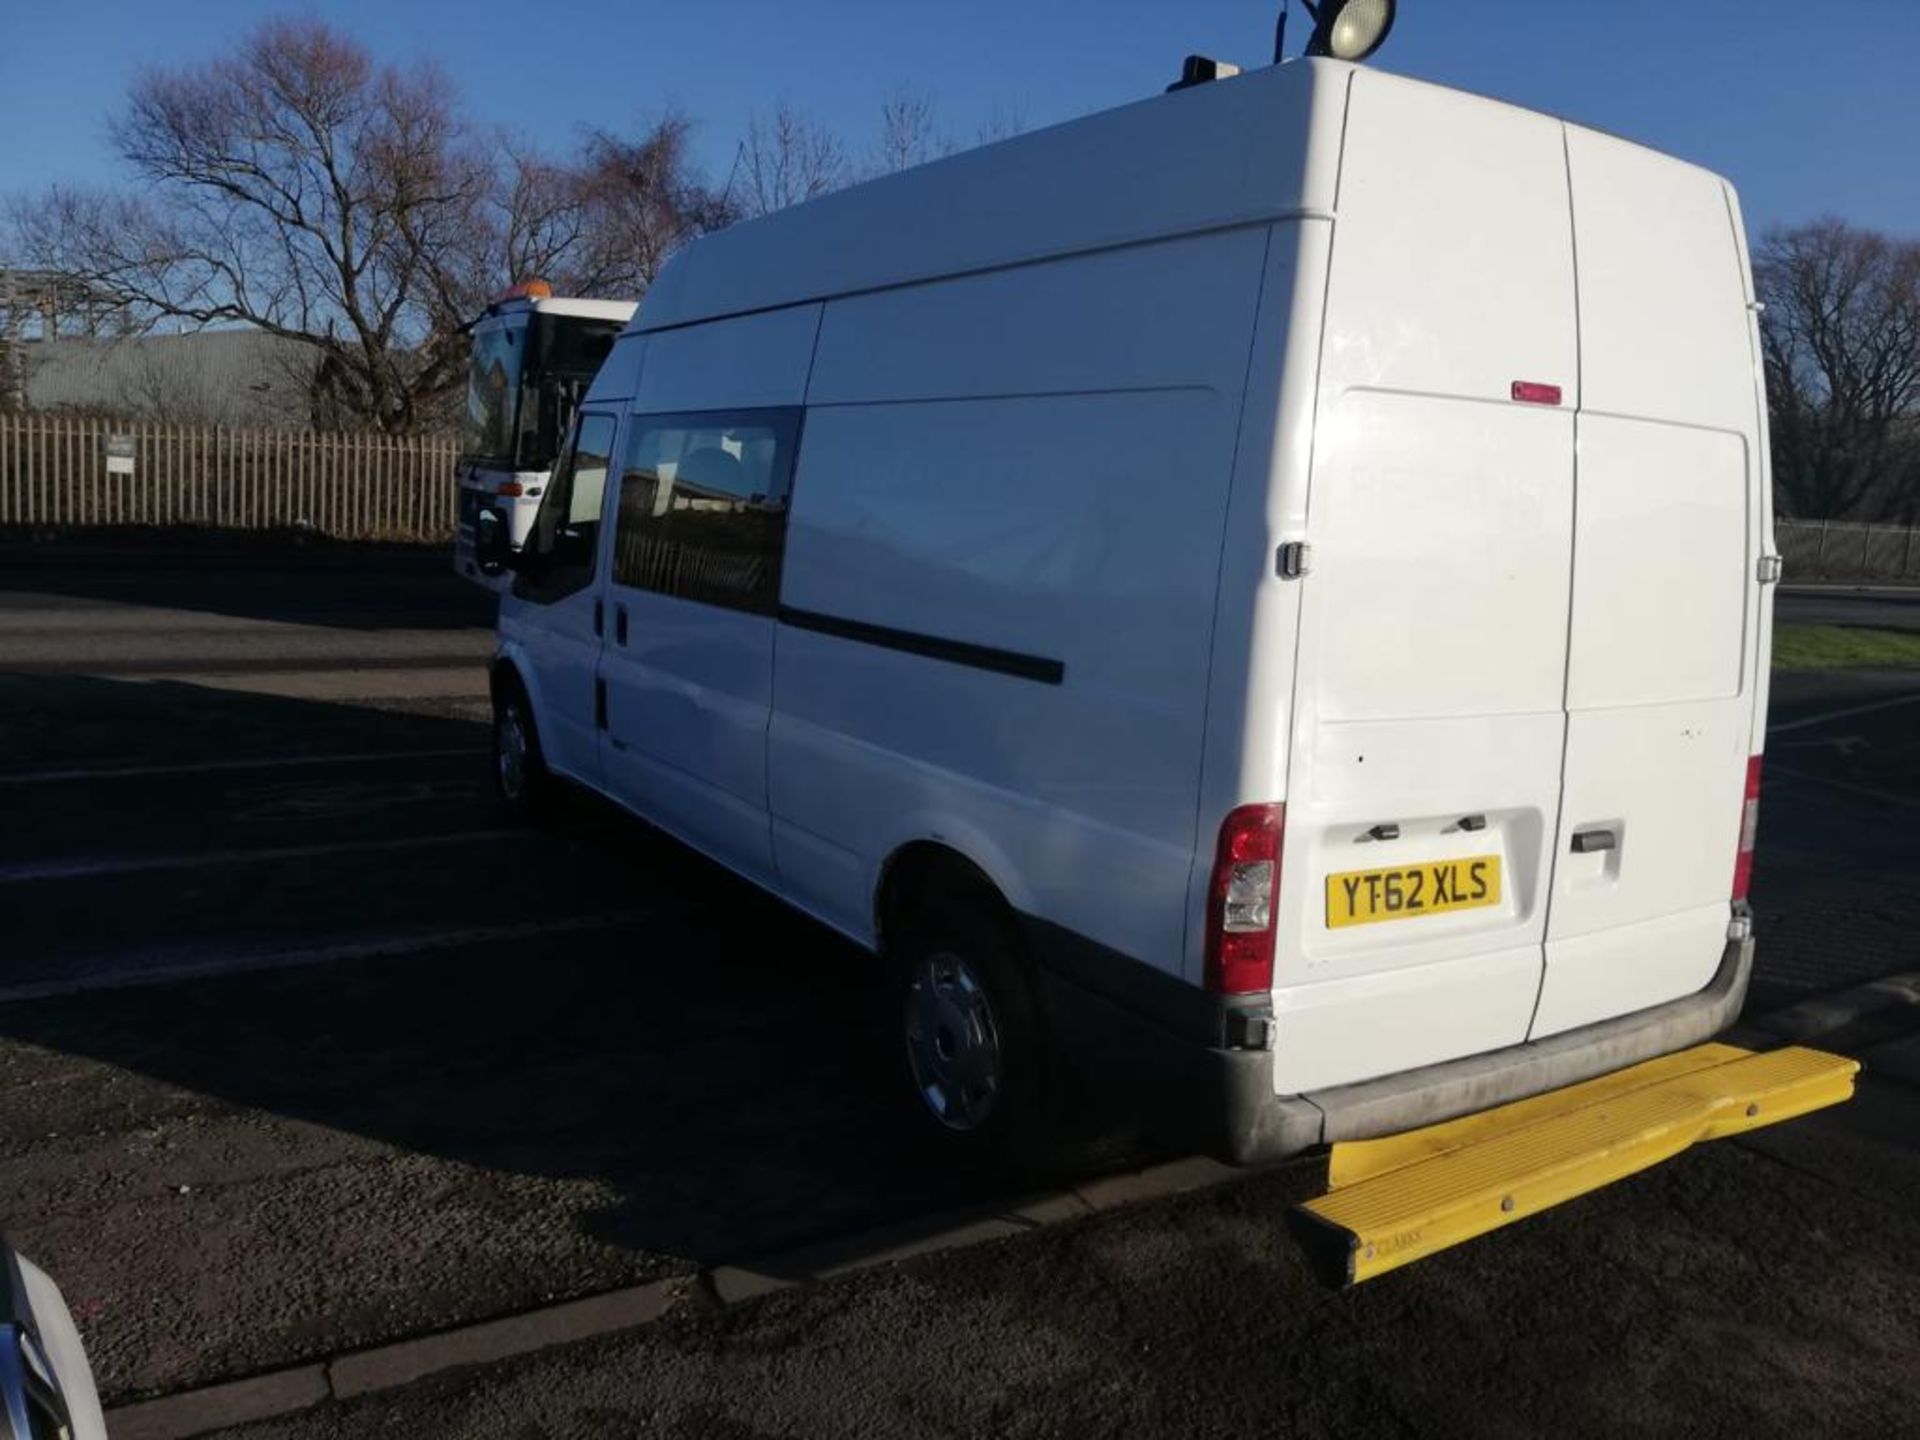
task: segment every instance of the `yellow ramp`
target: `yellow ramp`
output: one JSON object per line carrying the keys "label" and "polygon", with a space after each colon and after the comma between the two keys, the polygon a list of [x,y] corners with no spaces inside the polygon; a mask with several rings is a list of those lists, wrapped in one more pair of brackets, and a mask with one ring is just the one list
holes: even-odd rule
{"label": "yellow ramp", "polygon": [[1339,1284],[1356,1284],[1669,1159],[1694,1143],[1773,1124],[1850,1098],[1858,1061],[1797,1046],[1761,1053],[1711,1043],[1562,1089],[1404,1134],[1334,1145],[1329,1166],[1330,1193],[1295,1209],[1295,1229],[1312,1258]]}

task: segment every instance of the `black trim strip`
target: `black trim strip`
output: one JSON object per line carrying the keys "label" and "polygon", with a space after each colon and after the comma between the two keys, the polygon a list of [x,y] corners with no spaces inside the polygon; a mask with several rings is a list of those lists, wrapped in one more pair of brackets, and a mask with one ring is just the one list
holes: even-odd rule
{"label": "black trim strip", "polygon": [[0,1234],[0,1325],[14,1325],[31,1329],[33,1317],[31,1306],[28,1300],[18,1254],[6,1236]]}
{"label": "black trim strip", "polygon": [[783,605],[779,606],[778,622],[800,629],[1052,685],[1063,684],[1065,669],[1062,661],[844,618]]}

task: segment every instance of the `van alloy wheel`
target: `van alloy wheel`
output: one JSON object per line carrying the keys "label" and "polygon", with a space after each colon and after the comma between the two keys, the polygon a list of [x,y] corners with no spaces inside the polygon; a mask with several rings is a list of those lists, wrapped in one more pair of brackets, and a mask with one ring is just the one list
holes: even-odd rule
{"label": "van alloy wheel", "polygon": [[999,1029],[984,983],[966,959],[945,950],[921,958],[909,981],[905,1009],[907,1053],[913,1078],[926,1108],[944,1127],[965,1134],[980,1129],[993,1113],[1003,1086],[1003,1060]]}
{"label": "van alloy wheel", "polygon": [[530,762],[530,746],[525,718],[518,703],[509,702],[500,708],[496,722],[497,736],[496,748],[499,783],[502,794],[509,802],[517,802],[525,798]]}

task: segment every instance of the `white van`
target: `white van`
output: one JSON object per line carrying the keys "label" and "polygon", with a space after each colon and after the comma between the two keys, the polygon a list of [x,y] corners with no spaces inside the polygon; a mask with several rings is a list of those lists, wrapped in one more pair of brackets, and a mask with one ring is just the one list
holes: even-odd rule
{"label": "white van", "polygon": [[1752,962],[1746,896],[1768,680],[1771,521],[1765,417],[1748,253],[1731,187],[1703,170],[1546,115],[1324,59],[1197,86],[926,166],[701,239],[670,264],[595,380],[502,606],[495,683],[500,786],[520,806],[553,774],[599,791],[879,954],[898,983],[901,1067],[934,1130],[969,1152],[1030,1138],[1064,1056],[1163,1104],[1215,1150],[1244,1162],[1474,1111],[1696,1043],[1736,1016]]}

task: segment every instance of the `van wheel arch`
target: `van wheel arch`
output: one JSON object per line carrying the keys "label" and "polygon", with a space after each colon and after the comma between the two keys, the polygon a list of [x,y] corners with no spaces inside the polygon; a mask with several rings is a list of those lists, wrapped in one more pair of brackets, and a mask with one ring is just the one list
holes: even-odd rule
{"label": "van wheel arch", "polygon": [[883,864],[874,902],[875,949],[884,956],[914,911],[932,902],[962,901],[980,904],[1005,926],[1011,939],[1017,935],[1014,909],[987,873],[964,854],[938,841],[920,840],[901,845]]}
{"label": "van wheel arch", "polygon": [[[943,1154],[965,1166],[984,1162],[1025,1170],[1036,1160],[1049,1128],[1052,1084],[1046,1046],[1043,994],[1013,907],[984,871],[961,854],[937,842],[918,842],[902,847],[886,864],[876,898],[877,947],[887,970],[895,1024],[902,1024],[901,1069],[925,1135],[936,1140]],[[944,1063],[968,1064],[944,1050],[947,1036],[987,1034],[986,1050],[993,1055],[993,1108],[977,1123],[953,1124],[953,1110],[943,1101],[938,1107],[948,1119],[932,1119],[927,1096],[972,1090],[965,1082],[950,1088]],[[929,1019],[929,1005],[941,1008],[936,996],[984,995],[982,1030]],[[936,1028],[946,1061],[932,1060],[940,1090],[928,1089],[929,1048]]]}
{"label": "van wheel arch", "polygon": [[[508,818],[521,823],[537,822],[546,816],[553,803],[554,782],[545,762],[532,700],[523,676],[512,660],[500,659],[490,668],[492,769],[496,794]],[[505,758],[509,731],[518,756],[511,766]]]}
{"label": "van wheel arch", "polygon": [[509,691],[516,692],[530,703],[530,694],[518,667],[512,659],[502,657],[495,659],[489,670],[490,697],[496,700]]}

